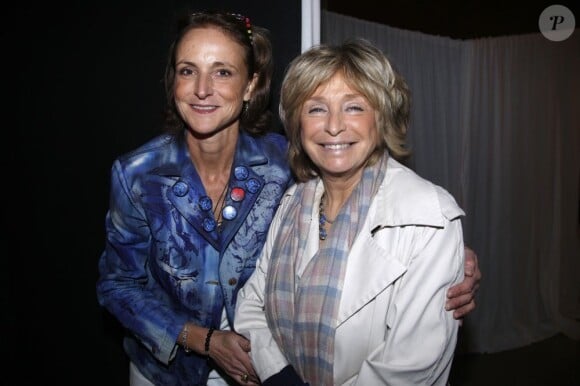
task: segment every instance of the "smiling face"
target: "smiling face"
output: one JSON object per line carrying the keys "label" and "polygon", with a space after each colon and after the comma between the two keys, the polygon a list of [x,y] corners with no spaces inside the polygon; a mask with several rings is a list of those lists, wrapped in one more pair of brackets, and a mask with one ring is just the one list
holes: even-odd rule
{"label": "smiling face", "polygon": [[375,111],[364,96],[349,86],[344,80],[343,75],[339,72],[332,77],[328,82],[319,86],[313,94],[303,104],[300,117],[301,141],[304,149],[314,164],[318,167],[323,178],[337,178],[358,180],[362,174],[363,169],[378,143],[378,136],[375,120]]}
{"label": "smiling face", "polygon": [[193,29],[184,35],[177,48],[175,58],[175,73],[174,94],[175,102],[178,112],[194,134],[202,136],[209,136],[224,129],[238,129],[243,102],[250,99],[255,79],[249,79],[247,65],[244,61],[244,51],[242,47],[219,29],[210,27]]}

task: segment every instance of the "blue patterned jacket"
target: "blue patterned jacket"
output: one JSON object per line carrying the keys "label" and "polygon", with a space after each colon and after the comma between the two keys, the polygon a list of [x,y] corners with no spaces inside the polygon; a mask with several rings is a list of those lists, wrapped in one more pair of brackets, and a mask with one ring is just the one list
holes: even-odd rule
{"label": "blue patterned jacket", "polygon": [[210,368],[206,359],[193,353],[187,354],[175,344],[184,323],[189,320],[201,326],[219,328],[223,308],[232,327],[237,294],[254,270],[272,219],[283,193],[293,181],[286,159],[287,141],[282,135],[277,134],[255,137],[240,133],[228,188],[242,188],[243,200],[235,201],[229,193],[226,203],[234,217],[224,222],[221,232],[217,231],[199,175],[190,159],[184,139],[180,136],[162,135],[116,160],[112,166],[110,207],[106,217],[106,247],[100,258],[97,300],[130,331],[124,342],[125,351],[143,374],[157,385],[205,385]]}

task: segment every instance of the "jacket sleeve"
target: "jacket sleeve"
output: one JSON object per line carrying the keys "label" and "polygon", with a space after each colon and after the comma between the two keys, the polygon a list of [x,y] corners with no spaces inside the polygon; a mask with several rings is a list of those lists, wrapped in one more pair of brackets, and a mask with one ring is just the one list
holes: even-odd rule
{"label": "jacket sleeve", "polygon": [[105,249],[99,260],[99,278],[96,286],[98,302],[112,314],[163,363],[168,363],[175,355],[176,339],[187,316],[176,311],[170,299],[162,297],[164,292],[157,289],[158,284],[148,280],[147,267],[152,239],[149,225],[141,205],[132,195],[131,188],[120,164],[117,160],[112,167],[111,179],[110,207],[105,219],[106,237]]}
{"label": "jacket sleeve", "polygon": [[356,384],[361,385],[381,384],[390,385],[410,384],[417,385],[445,385],[449,375],[457,338],[458,321],[453,318],[451,312],[444,309],[447,289],[452,285],[461,281],[463,277],[463,261],[464,253],[461,221],[457,218],[446,223],[443,227],[408,226],[398,229],[401,235],[401,252],[408,257],[406,263],[408,267],[407,272],[395,282],[390,307],[387,312],[385,340],[377,345],[362,364]]}
{"label": "jacket sleeve", "polygon": [[244,286],[238,293],[234,323],[234,327],[237,333],[244,335],[251,343],[251,356],[255,370],[259,377],[263,381],[279,373],[289,364],[274,339],[268,327],[264,306],[264,302],[266,279],[273,241],[280,223],[280,215],[284,207],[282,203],[274,218],[265,244],[255,270]]}

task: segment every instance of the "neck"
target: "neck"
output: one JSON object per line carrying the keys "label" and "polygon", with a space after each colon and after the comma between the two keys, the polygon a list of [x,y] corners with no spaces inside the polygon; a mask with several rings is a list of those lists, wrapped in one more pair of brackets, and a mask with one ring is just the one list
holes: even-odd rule
{"label": "neck", "polygon": [[239,134],[238,130],[224,130],[210,137],[202,139],[196,138],[188,132],[186,138],[189,153],[192,161],[205,185],[206,182],[211,183],[217,182],[229,179],[230,170],[233,162],[237,141]]}
{"label": "neck", "polygon": [[347,180],[327,178],[323,178],[324,189],[325,189],[323,200],[324,210],[326,215],[327,221],[331,222],[335,219],[344,203],[347,201],[360,179],[356,180]]}

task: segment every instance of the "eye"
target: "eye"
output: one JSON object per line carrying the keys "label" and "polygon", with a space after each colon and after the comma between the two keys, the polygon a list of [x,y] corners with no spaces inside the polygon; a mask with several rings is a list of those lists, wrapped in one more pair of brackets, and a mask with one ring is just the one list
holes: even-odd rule
{"label": "eye", "polygon": [[346,106],[346,111],[357,112],[361,112],[365,111],[365,108],[362,106],[358,104],[352,104]]}
{"label": "eye", "polygon": [[306,104],[305,106],[305,110],[307,113],[308,114],[321,114],[326,112],[327,111],[326,106],[319,104]]}
{"label": "eye", "polygon": [[177,70],[178,74],[182,76],[189,76],[193,74],[193,70],[191,68],[187,67],[183,67]]}
{"label": "eye", "polygon": [[232,73],[230,70],[226,69],[218,69],[216,72],[216,76],[219,77],[229,77],[233,74]]}

